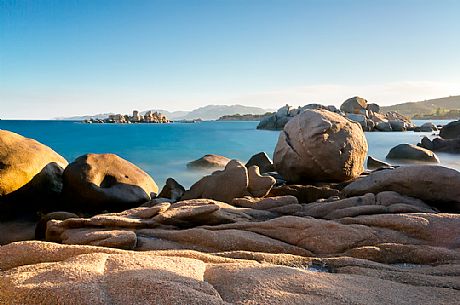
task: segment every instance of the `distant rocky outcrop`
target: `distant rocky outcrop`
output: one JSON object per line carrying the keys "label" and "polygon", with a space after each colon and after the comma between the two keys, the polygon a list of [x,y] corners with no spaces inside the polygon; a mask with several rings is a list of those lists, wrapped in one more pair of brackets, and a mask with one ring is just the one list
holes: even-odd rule
{"label": "distant rocky outcrop", "polygon": [[316,109],[321,109],[330,111],[342,115],[348,119],[359,123],[362,127],[364,131],[404,131],[415,127],[410,119],[396,112],[391,111],[384,114],[380,113],[380,105],[369,103],[366,99],[359,97],[353,97],[346,100],[338,110],[335,106],[326,106],[318,104],[311,104],[295,109],[287,105],[279,109],[276,113],[261,120],[257,128],[269,130],[281,130],[287,123],[290,120],[297,115],[307,110]]}
{"label": "distant rocky outcrop", "polygon": [[111,114],[105,119],[88,119],[83,121],[86,123],[117,123],[121,124],[126,123],[168,123],[170,122],[168,118],[162,114],[157,112],[149,111],[142,115],[136,110],[134,110],[132,116],[119,114]]}
{"label": "distant rocky outcrop", "polygon": [[271,115],[274,113],[268,112],[264,114],[246,114],[242,115],[238,114],[232,115],[226,115],[222,116],[217,120],[220,121],[260,121],[266,117]]}

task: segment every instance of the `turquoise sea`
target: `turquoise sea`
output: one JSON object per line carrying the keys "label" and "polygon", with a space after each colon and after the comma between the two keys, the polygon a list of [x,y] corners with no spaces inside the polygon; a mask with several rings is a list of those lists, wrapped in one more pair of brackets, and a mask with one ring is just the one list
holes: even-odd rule
{"label": "turquoise sea", "polygon": [[[114,153],[137,165],[152,176],[161,188],[167,177],[172,177],[187,187],[209,172],[190,170],[186,168],[187,162],[197,159],[206,154],[219,154],[245,162],[255,153],[263,151],[272,156],[280,132],[256,130],[257,122],[231,122],[213,121],[197,123],[147,124],[87,124],[69,121],[15,121],[1,120],[0,128],[12,131],[37,140],[51,147],[63,156],[70,162],[79,156],[88,153]],[[383,160],[391,147],[401,143],[417,144],[424,135],[432,137],[431,133],[397,132],[384,133],[380,132],[365,133],[369,144],[369,154]],[[460,170],[460,155],[440,154],[441,164]],[[415,122],[419,125],[424,122]],[[446,123],[446,121],[433,123]]]}

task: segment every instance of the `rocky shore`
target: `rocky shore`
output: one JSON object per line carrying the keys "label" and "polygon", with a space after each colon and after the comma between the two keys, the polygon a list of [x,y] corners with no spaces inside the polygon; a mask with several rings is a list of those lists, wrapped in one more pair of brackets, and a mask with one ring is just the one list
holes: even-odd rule
{"label": "rocky shore", "polygon": [[160,113],[151,111],[147,111],[144,115],[139,114],[138,110],[134,110],[132,116],[120,114],[110,114],[107,119],[94,119],[84,120],[85,123],[116,123],[120,124],[139,123],[169,123],[170,121],[166,116]]}
{"label": "rocky shore", "polygon": [[352,121],[357,122],[361,125],[364,131],[399,131],[414,130],[415,126],[408,117],[402,115],[396,112],[392,111],[385,113],[380,113],[380,106],[376,104],[370,103],[365,99],[357,96],[348,99],[341,105],[339,109],[332,105],[326,106],[319,104],[309,104],[302,107],[294,108],[288,105],[281,108],[275,113],[261,120],[257,128],[269,130],[282,130],[291,119],[307,110],[321,109],[336,113]]}
{"label": "rocky shore", "polygon": [[[315,108],[303,110],[285,123],[271,160],[265,153],[257,153],[245,164],[213,154],[192,162],[190,167],[221,167],[186,189],[171,177],[161,189],[153,178],[135,165],[113,154],[86,154],[69,163],[50,148],[37,141],[0,129],[0,245],[0,304],[458,304],[460,282],[460,171],[436,165],[418,165],[398,167],[367,157],[368,145],[361,124],[336,111]],[[460,139],[460,132],[454,123],[443,134]],[[399,148],[400,154],[418,150],[416,146]],[[365,111],[375,113],[375,106],[366,105]],[[369,171],[363,168],[367,159]]]}

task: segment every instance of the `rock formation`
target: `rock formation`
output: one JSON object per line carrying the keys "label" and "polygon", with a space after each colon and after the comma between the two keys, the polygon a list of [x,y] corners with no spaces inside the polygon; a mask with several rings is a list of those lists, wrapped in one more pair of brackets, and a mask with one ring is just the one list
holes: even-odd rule
{"label": "rock formation", "polygon": [[48,147],[35,140],[27,138],[15,133],[4,130],[0,130],[0,218],[3,213],[16,212],[23,212],[28,209],[36,211],[46,208],[54,202],[56,195],[60,193],[62,189],[62,170],[67,166],[67,162],[64,158]]}
{"label": "rock formation", "polygon": [[106,119],[91,119],[83,121],[86,123],[116,123],[120,124],[133,123],[169,123],[170,121],[166,116],[160,113],[151,111],[147,111],[144,115],[140,115],[138,111],[134,110],[132,116],[120,114],[112,114]]}
{"label": "rock formation", "polygon": [[330,111],[342,115],[348,119],[359,123],[365,131],[406,131],[415,127],[410,119],[398,113],[393,111],[385,113],[380,113],[380,107],[376,104],[370,103],[365,99],[357,96],[348,99],[340,106],[340,110],[332,106],[325,106],[318,104],[311,104],[295,109],[288,105],[281,108],[274,114],[266,117],[260,121],[257,129],[278,130],[283,129],[287,122],[297,115],[307,110],[316,110],[321,109]]}
{"label": "rock formation", "polygon": [[247,168],[237,160],[233,160],[228,163],[223,171],[217,171],[210,175],[203,178],[197,182],[184,194],[183,199],[187,199],[208,198],[230,203],[235,198],[251,195],[257,197],[264,197],[275,183],[275,179],[269,176],[260,176],[258,167],[254,166]]}
{"label": "rock formation", "polygon": [[396,160],[400,162],[409,161],[425,162],[434,163],[439,163],[439,158],[432,151],[415,145],[409,144],[399,144],[391,149],[387,155],[386,158],[390,160]]}
{"label": "rock formation", "polygon": [[187,164],[187,167],[192,168],[224,168],[230,160],[229,158],[223,156],[212,154],[208,154],[196,160],[192,161]]}
{"label": "rock formation", "polygon": [[68,165],[63,174],[64,184],[63,195],[66,199],[70,210],[93,212],[101,212],[105,210],[112,211],[120,211],[127,208],[137,206],[149,200],[158,193],[158,188],[155,182],[149,175],[133,164],[113,154],[88,154],[77,158],[75,161]]}
{"label": "rock formation", "polygon": [[291,182],[312,181],[345,181],[358,177],[364,170],[363,166],[368,148],[364,133],[359,125],[346,119],[339,115],[326,110],[307,110],[291,120],[280,134],[274,153],[274,164],[277,171],[286,179]]}
{"label": "rock formation", "polygon": [[460,138],[460,120],[456,120],[458,121],[452,121],[442,128],[439,135],[444,139],[453,139]]}

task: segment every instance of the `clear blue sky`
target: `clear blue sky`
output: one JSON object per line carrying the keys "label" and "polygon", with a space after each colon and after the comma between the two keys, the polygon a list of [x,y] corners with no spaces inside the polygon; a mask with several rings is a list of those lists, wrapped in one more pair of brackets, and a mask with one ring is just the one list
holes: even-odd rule
{"label": "clear blue sky", "polygon": [[438,96],[460,94],[460,1],[454,0],[354,0],[202,0],[144,0],[87,0],[47,0],[0,0],[0,118],[48,118],[60,116],[149,109],[187,110],[208,104],[242,104],[273,108],[289,103],[296,105],[314,102],[337,104],[350,95],[362,95],[383,105]]}

